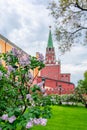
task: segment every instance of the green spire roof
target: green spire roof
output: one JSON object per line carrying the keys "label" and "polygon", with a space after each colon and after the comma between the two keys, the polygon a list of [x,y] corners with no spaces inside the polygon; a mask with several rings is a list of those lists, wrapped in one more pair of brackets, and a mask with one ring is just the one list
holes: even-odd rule
{"label": "green spire roof", "polygon": [[52,37],[51,30],[49,30],[49,34],[48,43],[47,47],[49,48],[53,48],[53,44]]}

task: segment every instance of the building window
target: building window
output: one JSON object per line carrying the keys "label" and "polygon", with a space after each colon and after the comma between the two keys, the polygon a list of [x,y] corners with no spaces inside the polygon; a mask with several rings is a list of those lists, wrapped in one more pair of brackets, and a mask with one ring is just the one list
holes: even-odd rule
{"label": "building window", "polygon": [[49,51],[51,51],[51,48],[49,48]]}
{"label": "building window", "polygon": [[49,65],[51,62],[51,60],[49,60]]}
{"label": "building window", "polygon": [[66,77],[66,81],[69,81],[68,77]]}
{"label": "building window", "polygon": [[0,54],[2,51],[2,46],[0,44]]}

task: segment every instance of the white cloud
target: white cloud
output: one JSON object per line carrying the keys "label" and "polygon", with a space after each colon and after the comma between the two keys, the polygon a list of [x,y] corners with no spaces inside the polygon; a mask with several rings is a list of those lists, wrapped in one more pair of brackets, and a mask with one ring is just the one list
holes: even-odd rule
{"label": "white cloud", "polygon": [[[85,64],[81,63],[77,65],[73,63],[74,64],[62,64],[61,67],[62,73],[70,73],[71,75],[71,81],[75,83],[76,85],[77,83],[80,79],[83,79],[84,72],[87,70],[87,63]],[[86,60],[86,62],[87,62],[87,61]]]}
{"label": "white cloud", "polygon": [[[25,0],[7,0],[5,3],[5,0],[1,0],[2,5],[1,12],[5,11],[4,12],[4,16],[2,12],[2,18],[1,20],[2,24],[2,28],[1,32],[9,39],[28,52],[30,52],[30,54],[33,54],[33,48],[31,53],[31,47],[35,46],[36,50],[39,51],[38,46],[38,44],[43,42],[47,40],[48,32],[48,27],[51,22],[49,21],[52,19],[49,19],[48,14],[48,10],[46,8],[47,6],[43,4],[41,4],[42,0],[39,0],[37,3],[36,0],[31,1]],[[7,7],[8,7],[6,11],[5,8]],[[4,21],[3,23],[3,19],[4,17]],[[29,49],[30,47],[30,51]]]}
{"label": "white cloud", "polygon": [[[73,47],[70,52],[68,52],[63,56],[62,54],[61,59],[63,60],[63,62],[66,62],[67,63],[69,62],[69,63],[75,64],[76,63],[76,64],[80,64],[84,60],[86,59],[86,55],[87,55],[87,47],[85,46],[78,45]],[[67,57],[65,58],[65,57]],[[66,59],[67,58],[67,59]]]}
{"label": "white cloud", "polygon": [[71,73],[71,81],[75,83],[76,85],[77,83],[77,81],[81,79],[83,79],[83,75],[84,73],[87,69],[87,48],[84,46],[79,45],[74,47],[73,47],[71,51],[66,53],[65,55],[61,56],[61,61],[62,59],[61,63],[62,61],[61,65],[62,63],[61,69],[63,73],[67,73],[65,72],[70,73]]}
{"label": "white cloud", "polygon": [[[25,39],[25,46],[27,46],[27,42],[26,41],[32,42],[33,41],[40,40],[44,40],[44,37],[45,39],[47,35],[47,31],[50,21],[48,15],[48,11],[44,5],[38,3],[41,3],[41,0],[38,0],[40,1],[36,3],[38,4],[31,4],[37,1],[35,0],[31,1],[25,0],[7,0],[5,3],[5,0],[1,0],[0,5],[1,3],[1,15],[2,17],[0,21],[1,21],[0,23],[2,27],[2,33],[6,36],[11,40],[14,42],[18,43],[23,42],[23,44]],[[7,9],[5,8],[8,7]],[[39,33],[37,32],[40,31]]]}

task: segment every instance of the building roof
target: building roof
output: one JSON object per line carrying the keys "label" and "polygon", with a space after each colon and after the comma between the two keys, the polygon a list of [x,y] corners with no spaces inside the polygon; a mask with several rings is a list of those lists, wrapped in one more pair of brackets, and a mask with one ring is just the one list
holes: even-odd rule
{"label": "building roof", "polygon": [[[51,34],[51,29],[49,31],[48,45],[47,46],[48,48],[53,48],[52,34]],[[51,28],[51,27],[50,27]]]}
{"label": "building roof", "polygon": [[49,80],[53,80],[53,81],[65,83],[74,85],[74,83],[66,81],[53,79],[51,78],[39,76],[37,77],[40,78],[43,80],[43,79],[46,80],[46,79]]}
{"label": "building roof", "polygon": [[13,47],[23,51],[23,52],[27,54],[25,51],[24,51],[19,47],[9,40],[7,38],[0,34],[0,39],[4,40],[5,42],[6,43],[12,46]]}

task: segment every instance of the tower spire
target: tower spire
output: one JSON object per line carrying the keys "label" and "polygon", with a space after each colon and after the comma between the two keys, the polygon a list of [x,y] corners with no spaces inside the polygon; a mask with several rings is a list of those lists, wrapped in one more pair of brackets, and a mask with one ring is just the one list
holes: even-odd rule
{"label": "tower spire", "polygon": [[49,26],[49,35],[47,47],[49,48],[53,48],[53,43],[51,31],[51,26]]}
{"label": "tower spire", "polygon": [[51,31],[51,26],[48,27],[50,28],[49,33],[48,42],[46,50],[45,60],[45,64],[50,64],[48,65],[52,64],[50,65],[55,64],[56,64],[55,51],[54,47],[53,46],[52,36]]}

